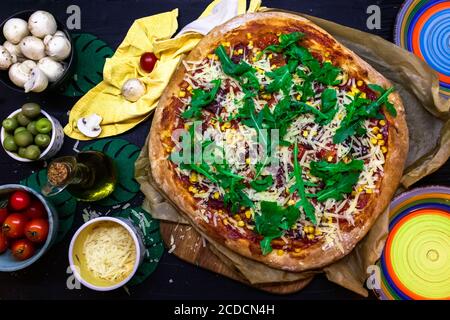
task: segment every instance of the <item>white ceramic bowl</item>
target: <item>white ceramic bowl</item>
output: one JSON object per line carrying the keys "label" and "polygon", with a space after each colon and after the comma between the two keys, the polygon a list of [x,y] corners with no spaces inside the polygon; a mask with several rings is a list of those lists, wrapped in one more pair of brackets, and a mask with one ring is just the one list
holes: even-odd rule
{"label": "white ceramic bowl", "polygon": [[[98,217],[83,224],[75,233],[71,241],[69,249],[69,258],[70,266],[75,277],[79,281],[85,286],[96,291],[110,291],[118,288],[124,285],[133,277],[143,260],[145,252],[145,248],[142,235],[140,229],[135,226],[130,220],[121,218],[109,217]],[[78,263],[74,259],[74,248],[81,233],[93,225],[105,221],[110,221],[119,224],[127,230],[132,238],[136,249],[136,259],[132,270],[126,278],[119,282],[112,285],[104,286],[96,285],[86,280],[82,275]]]}
{"label": "white ceramic bowl", "polygon": [[[6,133],[4,128],[2,126],[0,133],[0,142],[2,146],[4,151],[12,158],[18,161],[23,162],[30,162],[49,159],[56,155],[61,148],[63,144],[64,139],[64,135],[63,128],[58,120],[50,115],[46,112],[41,109],[41,113],[48,119],[49,119],[52,125],[52,132],[50,144],[47,147],[41,154],[40,158],[36,160],[32,160],[20,157],[15,153],[5,150],[3,146],[3,142],[5,138]],[[12,117],[17,114],[22,110],[20,108],[12,113],[6,118]]]}

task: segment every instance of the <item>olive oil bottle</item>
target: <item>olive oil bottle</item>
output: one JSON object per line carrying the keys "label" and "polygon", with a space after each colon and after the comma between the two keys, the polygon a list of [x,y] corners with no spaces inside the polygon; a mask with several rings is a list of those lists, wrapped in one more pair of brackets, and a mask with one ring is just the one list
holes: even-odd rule
{"label": "olive oil bottle", "polygon": [[76,198],[81,201],[98,201],[110,195],[114,190],[116,183],[116,169],[114,163],[111,158],[100,152],[94,151],[83,151],[74,156],[68,156],[57,158],[50,163],[47,170],[47,177],[48,183],[42,189],[43,194],[49,196],[59,193],[63,190],[67,190]]}

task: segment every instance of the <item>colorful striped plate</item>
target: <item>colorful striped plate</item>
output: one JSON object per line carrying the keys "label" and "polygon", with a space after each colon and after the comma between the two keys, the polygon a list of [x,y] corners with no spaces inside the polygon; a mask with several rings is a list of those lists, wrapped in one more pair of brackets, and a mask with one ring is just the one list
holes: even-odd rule
{"label": "colorful striped plate", "polygon": [[428,63],[434,69],[438,72],[440,83],[440,91],[445,98],[450,98],[450,1],[446,0],[408,0],[403,5],[397,17],[396,25],[394,31],[394,40],[397,45],[415,54]]}
{"label": "colorful striped plate", "polygon": [[419,188],[401,194],[392,201],[389,210],[390,221],[389,226],[389,233],[384,250],[378,265],[381,271],[380,288],[374,291],[381,300],[413,300],[436,299],[450,299],[450,188],[439,186]]}

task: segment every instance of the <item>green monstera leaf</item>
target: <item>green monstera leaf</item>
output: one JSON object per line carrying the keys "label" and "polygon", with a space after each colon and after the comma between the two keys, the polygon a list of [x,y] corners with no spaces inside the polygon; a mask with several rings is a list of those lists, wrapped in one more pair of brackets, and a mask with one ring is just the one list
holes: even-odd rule
{"label": "green monstera leaf", "polygon": [[[67,191],[63,191],[56,195],[47,198],[55,208],[58,214],[59,222],[59,227],[56,242],[60,242],[71,228],[73,224],[76,210],[77,202],[75,198]],[[29,177],[21,181],[20,180],[20,184],[27,186],[33,189],[38,192],[40,192],[42,186],[47,183],[47,170],[43,169],[30,175]]]}
{"label": "green monstera leaf", "polygon": [[110,57],[114,54],[113,50],[103,41],[91,34],[87,33],[77,33],[72,35],[77,58],[77,63],[74,75],[64,94],[65,95],[74,97],[83,95],[103,80],[103,69],[106,59]]}
{"label": "green monstera leaf", "polygon": [[116,214],[114,216],[132,220],[135,225],[142,231],[143,239],[146,250],[143,262],[133,277],[128,284],[131,285],[136,285],[141,283],[148,278],[150,274],[154,272],[164,251],[164,247],[161,238],[160,234],[159,221],[152,218],[151,215],[138,206],[137,208],[129,208]]}
{"label": "green monstera leaf", "polygon": [[93,150],[102,152],[114,160],[117,169],[117,183],[114,192],[106,198],[95,203],[104,206],[112,206],[129,201],[139,192],[140,186],[134,178],[134,164],[140,152],[140,148],[133,144],[123,139],[102,139],[95,142],[84,147],[82,150]]}

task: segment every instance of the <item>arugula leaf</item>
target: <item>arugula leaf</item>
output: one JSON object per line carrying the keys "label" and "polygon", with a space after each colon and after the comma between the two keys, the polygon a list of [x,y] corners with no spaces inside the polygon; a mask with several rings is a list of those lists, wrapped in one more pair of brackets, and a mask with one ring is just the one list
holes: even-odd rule
{"label": "arugula leaf", "polygon": [[305,102],[310,98],[314,97],[315,93],[313,88],[312,81],[307,77],[306,77],[301,85],[296,84],[295,88],[300,94],[301,92],[301,101],[304,102]]}
{"label": "arugula leaf", "polygon": [[373,90],[379,92],[381,96],[377,99],[378,103],[383,104],[385,105],[387,110],[391,115],[395,117],[397,114],[397,112],[395,108],[392,103],[391,104],[388,100],[388,95],[394,91],[394,87],[392,87],[386,90],[382,87],[378,85],[374,84],[369,84],[368,87]]}
{"label": "arugula leaf", "polygon": [[284,34],[280,35],[279,40],[279,44],[270,45],[263,50],[259,55],[258,53],[257,59],[259,59],[265,52],[270,51],[279,53],[293,44],[295,44],[304,37],[304,34],[300,32],[293,32],[289,34]]}
{"label": "arugula leaf", "polygon": [[316,122],[321,123],[319,124],[325,125],[332,121],[338,110],[337,103],[337,94],[335,89],[327,88],[322,92],[321,99],[321,112],[323,113],[324,117],[320,117],[317,119],[316,117]]}
{"label": "arugula leaf", "polygon": [[303,64],[308,66],[308,63],[315,60],[315,59],[309,51],[309,50],[304,47],[297,45],[293,46],[290,46],[285,52],[286,55],[292,59],[298,60],[302,62]]}
{"label": "arugula leaf", "polygon": [[[218,159],[213,159],[214,155],[212,151],[206,159],[203,157],[200,163],[195,163],[195,156],[191,154],[191,163],[181,163],[180,168],[194,171],[204,176],[213,183],[214,183],[220,186],[225,190],[224,201],[225,205],[231,208],[231,212],[238,212],[241,206],[249,207],[253,207],[254,205],[250,198],[245,194],[243,190],[246,186],[242,181],[244,177],[232,172],[229,165],[224,158],[222,161],[214,161]],[[205,149],[212,147],[213,141],[208,140],[202,143],[202,154],[205,154]],[[195,132],[192,126],[188,131],[191,137],[191,150],[193,150]],[[207,161],[214,164],[210,166]]]}
{"label": "arugula leaf", "polygon": [[206,163],[199,164],[195,164],[191,163],[192,164],[187,164],[181,163],[180,166],[181,169],[184,169],[196,171],[198,173],[203,175],[211,181],[211,182],[216,183],[218,182],[210,168]]}
{"label": "arugula leaf", "polygon": [[246,61],[242,61],[238,64],[235,64],[231,59],[226,52],[225,48],[221,45],[220,45],[216,48],[215,52],[219,58],[221,62],[222,68],[225,74],[235,78],[238,78],[247,72],[253,70],[252,66],[245,62]]}
{"label": "arugula leaf", "polygon": [[191,101],[190,108],[183,112],[181,116],[186,119],[193,118],[197,118],[201,116],[201,112],[202,108],[208,105],[213,101],[216,96],[221,84],[221,79],[216,79],[211,82],[215,86],[209,91],[205,91],[201,89],[194,89],[193,92]]}
{"label": "arugula leaf", "polygon": [[289,97],[286,96],[278,102],[275,106],[272,114],[273,118],[272,127],[280,130],[280,139],[284,136],[287,131],[288,126],[295,120],[300,113],[300,110],[293,108],[292,102]]}
{"label": "arugula leaf", "polygon": [[[245,72],[240,80],[240,82],[243,87],[244,92],[248,92],[250,90],[259,90],[259,82],[255,74],[255,70],[253,68],[252,70]],[[242,80],[246,79],[246,81],[245,82]]]}
{"label": "arugula leaf", "polygon": [[248,207],[253,207],[254,205],[250,198],[243,192],[245,185],[241,183],[238,183],[238,180],[234,178],[231,178],[231,182],[229,188],[229,190],[225,193],[224,198],[224,202],[227,206],[231,206],[231,210],[234,214],[239,211],[241,206]]}
{"label": "arugula leaf", "polygon": [[288,49],[285,54],[293,59],[301,61],[303,65],[309,68],[311,74],[307,76],[300,70],[297,71],[297,73],[300,77],[305,78],[311,82],[316,81],[326,85],[336,85],[340,83],[336,79],[342,70],[338,67],[334,67],[329,61],[325,62],[321,65],[319,61],[315,58],[312,55],[307,49],[298,45],[291,45]]}
{"label": "arugula leaf", "polygon": [[366,99],[360,98],[360,94],[356,95],[350,104],[346,105],[347,113],[340,125],[333,138],[333,143],[340,143],[344,141],[349,137],[355,134],[364,134],[365,130],[363,126],[363,122],[365,119],[376,118],[383,118],[380,110],[383,104],[386,105],[387,110],[394,116],[397,114],[395,109],[392,104],[388,101],[388,97],[395,89],[392,87],[386,90],[382,89],[380,86],[374,85],[370,85],[368,86],[375,90],[382,90],[383,93],[374,101]]}
{"label": "arugula leaf", "polygon": [[360,173],[358,172],[352,172],[345,175],[341,175],[343,176],[333,184],[318,192],[317,195],[317,199],[319,202],[323,202],[330,198],[332,198],[338,201],[343,199],[343,194],[352,192],[353,186],[358,182]]}
{"label": "arugula leaf", "polygon": [[362,160],[353,160],[348,163],[342,161],[335,163],[331,163],[324,160],[319,161],[312,161],[310,164],[310,173],[313,175],[322,179],[326,179],[331,176],[352,171],[363,171],[364,161]]}
{"label": "arugula leaf", "polygon": [[[217,164],[213,167],[215,167],[217,172],[222,175],[227,177],[232,178],[239,180],[245,179],[244,178],[244,177],[239,175],[232,172],[228,164],[228,163],[225,162],[224,164]],[[223,178],[222,179],[223,181]]]}
{"label": "arugula leaf", "polygon": [[337,95],[336,90],[331,88],[327,88],[322,92],[321,97],[321,107],[322,105],[321,111],[325,113],[328,112],[336,106],[337,100]]}
{"label": "arugula leaf", "polygon": [[262,162],[258,163],[256,167],[255,166],[256,172],[254,179],[255,180],[261,175],[265,167],[269,163],[270,157],[270,149],[271,145],[270,136],[266,135],[263,131],[263,119],[271,114],[267,107],[263,112],[256,113],[254,102],[251,98],[245,98],[244,102],[244,106],[240,108],[237,117],[241,119],[242,123],[256,130],[260,143],[266,152],[266,154]]}
{"label": "arugula leaf", "polygon": [[360,93],[358,93],[351,102],[344,107],[347,109],[347,113],[340,125],[333,138],[333,143],[341,143],[349,137],[358,133],[364,133],[363,128],[363,124],[364,118],[358,112],[358,110],[363,109],[363,106],[368,104],[371,100],[360,98]]}
{"label": "arugula leaf", "polygon": [[255,222],[255,230],[264,237],[260,244],[263,255],[266,255],[272,251],[271,242],[274,239],[282,236],[284,230],[289,230],[294,223],[296,222],[300,215],[300,211],[292,205],[286,208],[280,206],[275,202],[261,201],[261,211],[259,215],[256,215]]}
{"label": "arugula leaf", "polygon": [[318,122],[329,119],[329,115],[325,114],[319,110],[314,107],[303,102],[297,101],[295,101],[291,103],[297,108],[299,113],[312,113],[317,119],[318,117]]}
{"label": "arugula leaf", "polygon": [[323,84],[328,85],[336,85],[340,83],[340,80],[336,80],[337,76],[340,74],[341,70],[339,67],[335,67],[334,65],[329,62],[324,62],[320,70],[314,73],[315,79],[317,81]]}
{"label": "arugula leaf", "polygon": [[358,181],[360,174],[363,169],[364,164],[364,160],[353,160],[348,163],[341,161],[337,163],[330,163],[323,161],[311,162],[310,167],[311,168],[310,173],[315,176],[321,178],[325,184],[325,188],[316,194],[318,202],[323,202],[330,198],[332,198],[339,201],[343,199],[343,194],[352,192],[353,187]]}
{"label": "arugula leaf", "polygon": [[303,207],[306,217],[310,219],[313,224],[317,224],[315,213],[315,210],[313,206],[307,198],[305,190],[305,183],[302,177],[302,168],[298,162],[298,144],[296,141],[294,148],[294,170],[295,184],[290,188],[291,194],[297,190],[301,200],[297,202],[296,207]]}
{"label": "arugula leaf", "polygon": [[214,142],[210,140],[203,141],[201,145],[201,150],[195,150],[196,139],[195,134],[196,134],[195,130],[196,130],[195,126],[191,126],[188,131],[191,138],[190,140],[191,144],[190,149],[192,151],[190,157],[190,163],[180,163],[180,168],[194,171],[205,176],[207,178],[214,183],[218,183],[217,179],[212,171],[210,166],[207,161],[214,162],[214,159],[212,159],[212,154],[208,157],[202,157],[200,164],[196,158],[195,153],[200,151],[201,155],[205,154],[204,150],[208,148],[214,148]]}
{"label": "arugula leaf", "polygon": [[266,72],[267,76],[273,79],[273,81],[267,86],[266,90],[269,92],[276,92],[280,90],[282,90],[285,95],[289,95],[290,90],[293,84],[292,77],[292,76],[289,70],[289,66],[288,65],[284,65],[284,66],[278,68],[271,72]]}
{"label": "arugula leaf", "polygon": [[253,203],[243,191],[245,187],[244,183],[241,181],[245,178],[232,172],[230,167],[228,163],[224,160],[222,164],[216,164],[214,167],[217,172],[215,175],[219,185],[225,190],[225,193],[223,199],[225,205],[231,208],[231,212],[235,213],[239,211],[241,206],[249,207],[253,207],[255,205]]}
{"label": "arugula leaf", "polygon": [[251,93],[250,90],[259,90],[259,82],[255,74],[256,71],[251,65],[244,61],[240,61],[239,64],[234,63],[228,55],[224,47],[221,45],[216,48],[215,52],[218,56],[221,62],[222,70],[223,68],[224,73],[236,79],[241,84],[246,95]]}
{"label": "arugula leaf", "polygon": [[357,130],[361,128],[362,126],[362,121],[357,121],[348,126],[342,126],[336,130],[335,134],[333,138],[333,142],[337,144],[337,143],[341,143],[347,139],[348,137],[353,136],[356,134]]}
{"label": "arugula leaf", "polygon": [[368,84],[368,86],[371,90],[380,92],[381,94],[385,92],[385,90],[382,86],[375,84]]}
{"label": "arugula leaf", "polygon": [[250,184],[252,188],[258,192],[264,191],[268,189],[271,185],[272,186],[274,180],[273,179],[272,175],[268,175],[263,178],[256,180],[251,181]]}
{"label": "arugula leaf", "polygon": [[282,232],[281,231],[277,234],[272,236],[266,236],[260,241],[260,245],[262,252],[263,255],[266,255],[270,253],[273,249],[271,246],[271,241],[282,236]]}

